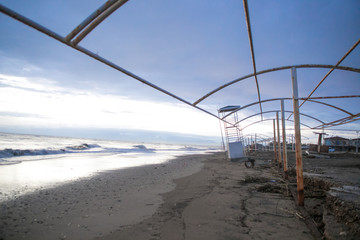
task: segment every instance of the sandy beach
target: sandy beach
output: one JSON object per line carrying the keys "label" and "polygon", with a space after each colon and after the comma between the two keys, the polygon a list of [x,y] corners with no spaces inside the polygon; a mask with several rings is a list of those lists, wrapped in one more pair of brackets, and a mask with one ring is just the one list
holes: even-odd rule
{"label": "sandy beach", "polygon": [[200,170],[203,165],[202,161],[197,158],[188,158],[183,161],[174,160],[163,164],[159,164],[100,172],[93,176],[68,183],[54,188],[40,189],[36,192],[21,196],[11,201],[0,202],[0,239],[91,239],[105,235],[122,227],[136,223],[154,214],[158,206],[163,202],[160,194],[173,190],[175,186],[173,179],[188,176]]}
{"label": "sandy beach", "polygon": [[176,190],[163,194],[164,203],[152,217],[136,225],[128,226],[101,239],[213,239],[287,239],[291,237],[298,239],[313,239],[312,235],[304,222],[296,216],[296,208],[292,197],[278,192],[262,192],[257,189],[265,184],[276,184],[282,181],[273,175],[269,167],[269,160],[259,160],[255,168],[245,168],[244,164],[226,161],[224,153],[208,156],[204,168],[199,172],[188,177],[176,180]]}
{"label": "sandy beach", "polygon": [[[320,239],[324,236],[328,239],[357,239],[359,209],[355,201],[338,200],[342,197],[331,198],[328,192],[331,187],[341,185],[342,171],[348,171],[352,180],[345,184],[356,186],[359,176],[359,168],[350,167],[360,159],[357,157],[348,161],[346,168],[341,159],[333,160],[335,167],[330,167],[321,160],[316,161],[304,158],[304,169],[310,174],[318,175],[305,178],[308,186],[306,190],[305,208],[298,208],[290,191],[295,186],[290,176],[290,181],[284,181],[278,168],[272,161],[273,153],[269,152],[253,154],[256,161],[255,168],[245,168],[244,164],[226,160],[224,152],[219,153],[183,156],[164,164],[155,165],[103,172],[95,176],[77,181],[52,189],[46,189],[20,197],[11,201],[1,203],[0,239],[155,239],[286,239],[290,238],[301,239]],[[346,211],[354,213],[351,219],[341,219]],[[336,167],[339,161],[343,163]]]}

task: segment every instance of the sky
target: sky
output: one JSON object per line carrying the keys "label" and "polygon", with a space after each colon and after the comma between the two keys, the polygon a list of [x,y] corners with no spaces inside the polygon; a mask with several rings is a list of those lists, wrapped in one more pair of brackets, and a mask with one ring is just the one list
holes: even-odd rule
{"label": "sky", "polygon": [[[169,133],[188,134],[212,138],[220,136],[219,120],[214,117],[153,89],[5,15],[0,13],[0,131],[62,135],[65,128],[67,133],[93,130],[100,136],[103,130],[108,138],[125,130],[143,131],[147,134]],[[252,62],[244,11],[243,1],[187,0],[129,0],[88,35],[79,45],[191,103],[213,90],[224,84],[253,72]],[[257,71],[284,66],[304,64],[324,64],[335,65],[360,37],[360,2],[356,0],[287,1],[283,0],[249,0],[248,3]],[[26,1],[0,0],[1,4],[29,18],[62,36],[66,36],[84,19],[105,2],[97,0],[42,0]],[[243,106],[258,100],[255,78],[248,78],[212,95],[197,105],[216,115],[219,108],[229,105]],[[312,96],[331,96],[360,95],[360,73],[335,70]],[[257,76],[262,99],[292,97],[290,70],[284,70]],[[299,97],[306,97],[330,69],[304,68],[297,70]],[[327,123],[348,116],[342,112],[320,104],[306,102],[300,111]],[[359,113],[360,98],[323,100],[323,102],[343,108],[353,114]],[[243,133],[246,137],[256,133],[265,137],[272,137],[272,121],[265,121],[245,128]],[[338,135],[351,138],[357,137],[356,130],[360,130],[359,121],[334,128],[343,131],[325,130],[330,136]],[[360,47],[358,46],[340,65],[360,69]],[[238,112],[239,119],[258,113],[260,107],[256,105]],[[314,130],[303,128],[303,141],[316,141]],[[262,104],[263,111],[280,110],[279,101]],[[320,123],[301,115],[301,122],[312,127]],[[261,116],[256,116],[240,123],[245,126],[259,120]],[[292,102],[285,100],[285,110],[292,111]],[[293,124],[289,121],[286,126],[291,137]],[[274,118],[275,112],[264,114],[264,119]]]}

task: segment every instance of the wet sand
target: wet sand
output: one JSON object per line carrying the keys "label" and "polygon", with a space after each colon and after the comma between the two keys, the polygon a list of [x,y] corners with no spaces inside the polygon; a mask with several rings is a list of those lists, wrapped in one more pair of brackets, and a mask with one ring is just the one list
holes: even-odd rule
{"label": "wet sand", "polygon": [[[224,153],[185,156],[169,163],[107,172],[52,189],[42,190],[1,204],[0,227],[0,239],[157,239],[290,239],[315,239],[324,236],[330,239],[357,239],[356,231],[358,224],[358,210],[356,204],[349,208],[349,203],[340,197],[331,198],[328,193],[331,187],[344,183],[356,186],[359,177],[357,165],[358,158],[344,161],[347,157],[332,161],[330,166],[329,161],[304,158],[304,171],[317,176],[306,176],[305,203],[305,214],[296,205],[290,190],[294,185],[293,181],[284,181],[278,167],[271,160],[274,155],[270,152],[253,154],[256,161],[254,168],[245,168],[244,164],[227,161]],[[316,225],[317,236],[309,226],[309,222]],[[354,212],[351,219],[343,219],[349,211]],[[293,158],[289,155],[291,166]]]}
{"label": "wet sand", "polygon": [[[0,239],[91,239],[105,235],[122,227],[136,223],[153,215],[158,207],[163,202],[160,194],[173,190],[175,186],[173,179],[184,177],[199,171],[204,164],[195,155],[194,157],[177,160],[155,165],[149,165],[124,169],[101,172],[91,177],[75,181],[53,188],[44,188],[30,194],[19,196],[12,200],[0,202]],[[201,155],[201,160],[206,155]]]}

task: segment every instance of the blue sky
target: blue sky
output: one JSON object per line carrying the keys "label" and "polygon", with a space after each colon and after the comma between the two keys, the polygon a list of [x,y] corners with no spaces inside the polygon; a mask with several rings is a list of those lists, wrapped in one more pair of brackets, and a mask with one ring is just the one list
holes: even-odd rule
{"label": "blue sky", "polygon": [[[46,129],[129,129],[172,132],[210,136],[220,136],[218,119],[192,108],[94,60],[2,14],[0,18],[0,130]],[[247,29],[242,1],[186,0],[182,1],[166,0],[130,0],[103,22],[79,44],[84,47],[128,70],[190,102],[194,102],[202,96],[221,85],[253,72]],[[360,37],[360,2],[356,0],[304,1],[248,0],[257,70],[297,64],[336,64],[340,59]],[[105,1],[91,0],[82,1],[58,0],[48,1],[42,0],[26,1],[0,0],[2,4],[63,36],[66,35]],[[222,90],[201,102],[199,106],[215,114],[218,108],[228,105],[244,105],[258,100],[254,78],[250,78]],[[313,96],[359,95],[360,84],[359,73],[335,70]],[[291,97],[290,70],[285,70],[258,76],[262,99],[282,97]],[[305,98],[330,69],[298,69],[299,95]],[[343,113],[314,103],[306,103],[300,111],[328,122],[347,116]],[[354,113],[359,113],[360,99],[324,100]],[[245,135],[260,132],[271,137],[272,124],[265,122],[243,130]],[[340,65],[360,68],[360,47],[358,46]],[[280,102],[263,103],[263,111],[279,110]],[[254,106],[239,113],[240,118],[259,112],[259,106]],[[336,129],[360,130],[359,122],[345,125]],[[330,135],[346,135],[355,138],[357,133],[328,131]],[[317,126],[315,121],[302,117],[301,121],[311,126]],[[316,137],[312,132],[304,129],[304,135],[311,139]],[[286,110],[292,110],[291,101],[286,101]],[[251,118],[245,125],[260,118]],[[263,115],[267,118],[274,118],[273,114]]]}

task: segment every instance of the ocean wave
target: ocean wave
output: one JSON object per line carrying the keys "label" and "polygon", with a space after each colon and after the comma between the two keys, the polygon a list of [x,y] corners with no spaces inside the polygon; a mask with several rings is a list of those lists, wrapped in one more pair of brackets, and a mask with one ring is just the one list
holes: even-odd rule
{"label": "ocean wave", "polygon": [[21,163],[23,161],[11,161],[0,159],[0,166],[3,165],[12,165]]}
{"label": "ocean wave", "polygon": [[153,152],[156,150],[154,149],[150,149],[148,148],[144,145],[134,145],[133,147],[137,150],[148,152]]}
{"label": "ocean wave", "polygon": [[58,149],[15,149],[9,148],[1,150],[0,151],[0,158],[6,158],[20,156],[26,156],[43,155],[58,154],[69,153],[78,152],[83,150],[87,150],[91,148],[101,147],[100,146],[96,144],[89,144],[83,143],[85,144],[76,145],[72,146],[68,146],[64,148]]}
{"label": "ocean wave", "polygon": [[12,161],[8,161],[9,159],[4,160],[4,158],[8,158],[24,156],[52,155],[55,154],[78,153],[138,153],[152,153],[156,151],[156,149],[148,148],[144,145],[134,145],[128,148],[106,147],[101,146],[97,144],[91,144],[83,143],[83,144],[67,146],[58,149],[54,148],[42,149],[19,149],[7,148],[0,151],[0,161],[1,159],[0,165],[16,164]]}

